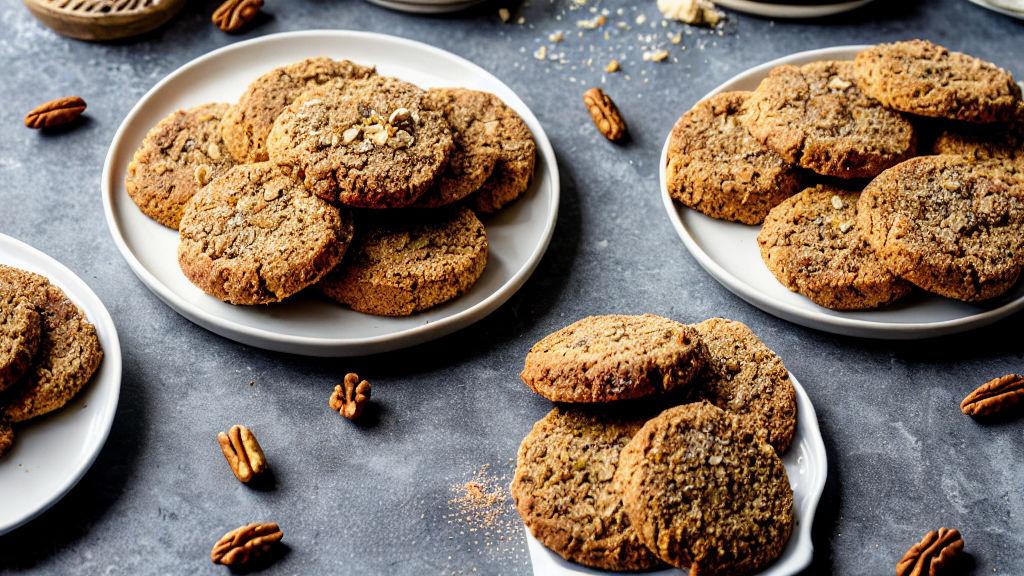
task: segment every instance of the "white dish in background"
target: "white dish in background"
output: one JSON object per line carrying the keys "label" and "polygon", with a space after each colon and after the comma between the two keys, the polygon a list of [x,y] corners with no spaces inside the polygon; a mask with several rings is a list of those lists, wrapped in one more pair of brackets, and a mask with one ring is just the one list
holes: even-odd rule
{"label": "white dish in background", "polygon": [[[797,428],[792,445],[782,458],[794,493],[794,512],[795,522],[792,534],[781,558],[756,576],[788,576],[799,573],[811,563],[813,556],[813,543],[811,537],[811,530],[817,506],[827,478],[827,458],[814,407],[805,391],[795,377],[790,374],[797,396]],[[526,529],[527,541],[533,572],[537,576],[610,575],[621,575],[626,573],[600,571],[569,562],[545,547]],[[669,569],[659,571],[639,573],[648,576],[679,576],[684,573],[677,569]]]}
{"label": "white dish in background", "polygon": [[871,3],[874,0],[855,0],[839,2],[823,2],[819,4],[789,4],[751,0],[714,0],[718,6],[745,13],[772,18],[789,18],[793,19],[816,18],[834,15],[851,11]]}
{"label": "white dish in background", "polygon": [[[885,339],[910,339],[937,336],[966,331],[990,324],[1024,308],[1024,282],[1020,282],[1007,295],[984,304],[970,304],[923,293],[915,293],[905,300],[887,308],[865,311],[835,311],[818,306],[803,296],[790,291],[777,280],[764,264],[756,240],[761,227],[716,220],[674,202],[668,192],[665,176],[669,141],[667,137],[661,155],[660,180],[663,204],[676,230],[690,253],[704,269],[729,290],[749,303],[771,314],[801,325],[829,332],[852,336]],[[798,53],[754,67],[732,78],[709,93],[706,98],[725,91],[753,90],[774,66],[785,64],[798,65],[821,60],[850,60],[866,46],[842,46]]]}
{"label": "white dish in background", "polygon": [[[546,249],[555,225],[559,199],[558,171],[553,150],[538,120],[514,92],[494,76],[463,58],[421,43],[385,35],[350,31],[306,31],[269,35],[225,47],[191,61],[163,79],[136,104],[117,131],[107,156],[102,177],[103,201],[107,222],[118,249],[144,284],[172,308],[195,323],[225,337],[257,347],[298,354],[321,356],[351,356],[383,352],[418,344],[453,332],[486,316],[513,295],[531,275]],[[423,86],[457,86],[494,92],[523,117],[537,141],[537,169],[531,188],[524,196],[485,223],[490,245],[489,261],[483,275],[467,294],[433,309],[405,318],[388,318],[361,314],[312,294],[301,294],[281,304],[253,307],[229,305],[203,293],[186,279],[177,264],[178,233],[153,221],[141,213],[125,192],[123,181],[128,162],[147,131],[172,111],[211,101],[235,101],[251,80],[275,67],[313,56],[325,56],[376,65],[381,74],[396,76]]]}
{"label": "white dish in background", "polygon": [[57,502],[73,488],[93,463],[105,443],[113,422],[120,392],[122,361],[118,336],[110,315],[100,300],[80,278],[60,263],[39,251],[13,238],[0,234],[0,263],[37,273],[46,277],[84,311],[88,321],[94,324],[105,356],[91,382],[62,409],[22,424],[15,425],[15,439],[10,453],[0,459],[0,534],[4,534],[31,520]]}
{"label": "white dish in background", "polygon": [[481,3],[486,0],[473,0],[466,2],[436,2],[409,0],[405,1],[387,0],[365,0],[368,2],[388,9],[415,14],[441,14],[457,12],[471,8]]}
{"label": "white dish in background", "polygon": [[998,1],[988,0],[968,0],[972,3],[995,12],[1018,19],[1024,20],[1024,2],[1018,2],[1021,8],[1017,8],[1010,4],[1004,5],[1000,4]]}

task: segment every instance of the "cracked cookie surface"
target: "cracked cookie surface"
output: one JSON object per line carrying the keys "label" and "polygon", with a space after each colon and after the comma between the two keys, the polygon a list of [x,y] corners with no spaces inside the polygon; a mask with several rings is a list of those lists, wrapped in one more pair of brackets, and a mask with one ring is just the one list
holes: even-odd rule
{"label": "cracked cookie surface", "polygon": [[694,329],[678,322],[650,314],[637,316],[617,315],[595,316],[582,319],[545,337],[534,345],[527,354],[521,378],[529,387],[542,396],[556,402],[606,402],[638,398],[681,388],[688,385],[703,365],[704,359],[698,336]]}
{"label": "cracked cookie surface", "polygon": [[893,273],[930,292],[965,301],[981,301],[1001,295],[1015,284],[1024,266],[1024,169],[1010,162],[994,161],[979,162],[962,156],[941,155],[914,158],[882,173],[867,185],[858,203],[857,227],[881,260]]}
{"label": "cracked cookie surface", "polygon": [[886,108],[860,91],[854,82],[853,61],[822,61],[799,66],[784,65],[773,68],[749,98],[740,119],[757,139],[789,162],[823,175],[845,178],[869,178],[915,154],[916,150],[916,135],[913,125],[898,112]]}
{"label": "cracked cookie surface", "polygon": [[236,163],[227,152],[220,133],[222,118],[230,105],[218,103],[211,103],[172,113],[150,130],[129,165],[125,183],[127,193],[144,214],[166,226],[177,229],[185,206],[197,191]]}
{"label": "cracked cookie surface", "polygon": [[911,285],[890,272],[856,230],[856,216],[859,193],[823,185],[807,189],[781,203],[769,213],[758,236],[760,251],[766,266],[783,285],[822,306],[837,310],[873,309],[890,304],[911,292]]}
{"label": "cracked cookie surface", "polygon": [[535,172],[537,148],[531,131],[517,112],[494,96],[488,100],[486,125],[500,144],[498,158],[493,172],[480,189],[469,198],[470,205],[477,213],[485,215],[493,214],[522,196],[529,188]]}
{"label": "cracked cookie surface", "polygon": [[40,317],[32,302],[16,291],[0,289],[0,393],[9,388],[26,373],[37,350],[40,338]]}
{"label": "cracked cookie surface", "polygon": [[614,489],[612,481],[621,450],[650,415],[646,414],[609,415],[602,408],[556,407],[536,424],[520,444],[511,491],[518,512],[533,535],[543,544],[567,560],[599,569],[618,571],[647,571],[662,564],[644,545],[630,523],[623,506],[621,497]]}
{"label": "cracked cookie surface", "polygon": [[179,265],[187,278],[206,293],[232,304],[265,304],[280,301],[317,282],[341,260],[352,237],[352,219],[348,211],[339,209],[309,193],[290,173],[287,168],[267,163],[238,165],[212,182],[192,199],[181,222],[178,255]]}
{"label": "cracked cookie surface", "polygon": [[924,40],[913,40],[873,46],[857,54],[855,61],[855,73],[857,84],[864,93],[891,108],[923,116],[938,117],[971,122],[992,122],[1008,119],[1021,101],[1021,90],[1009,73],[994,64],[962,53],[950,51],[943,47]]}
{"label": "cracked cookie surface", "polygon": [[309,190],[326,200],[363,208],[399,208],[409,206],[436,183],[446,165],[454,147],[451,133],[442,113],[430,109],[423,90],[411,84],[394,78],[374,77],[368,79],[328,83],[303,94],[277,118],[268,138],[269,155],[273,161],[293,165]]}
{"label": "cracked cookie surface", "polygon": [[952,154],[970,157],[976,160],[1003,159],[1024,164],[1024,104],[1020,104],[1014,116],[1005,123],[980,125],[964,124],[948,125],[946,129],[936,137],[932,149],[934,154]]}
{"label": "cracked cookie surface", "polygon": [[486,232],[483,225],[470,209],[461,208],[427,213],[368,215],[359,221],[359,229],[346,260],[319,285],[325,295],[360,312],[388,316],[405,316],[428,309],[458,297],[470,289],[482,275],[487,263],[489,247]]}
{"label": "cracked cookie surface", "polygon": [[676,200],[710,217],[750,224],[760,224],[772,207],[799,190],[801,179],[798,169],[760,143],[737,119],[750,92],[726,92],[701,101],[677,121],[671,132],[666,173],[669,194]]}

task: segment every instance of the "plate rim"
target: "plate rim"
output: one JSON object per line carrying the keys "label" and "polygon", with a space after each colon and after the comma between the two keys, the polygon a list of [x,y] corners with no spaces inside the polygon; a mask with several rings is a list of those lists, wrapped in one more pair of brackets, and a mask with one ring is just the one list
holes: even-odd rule
{"label": "plate rim", "polygon": [[[418,344],[441,337],[468,326],[492,313],[514,295],[532,275],[548,248],[556,226],[560,202],[560,176],[555,153],[540,121],[515,91],[498,77],[468,59],[443,49],[415,40],[388,34],[342,29],[314,29],[270,34],[226,45],[201,55],[183,64],[163,77],[134,104],[117,129],[105,156],[100,185],[104,214],[108,229],[122,257],[142,283],[174,311],[204,328],[232,340],[264,349],[311,356],[351,356],[386,352]],[[225,319],[199,308],[167,287],[148,271],[128,246],[114,214],[113,167],[117,150],[125,145],[123,141],[127,127],[141,112],[145,104],[161,89],[192,68],[228,53],[245,50],[261,43],[299,39],[314,39],[323,37],[350,38],[388,42],[451,59],[505,87],[522,105],[524,111],[517,111],[526,116],[539,129],[534,135],[538,149],[547,170],[551,190],[546,224],[540,241],[524,264],[499,288],[471,307],[440,319],[388,334],[361,338],[330,338],[283,334]]]}
{"label": "plate rim", "polygon": [[[671,131],[665,139],[659,162],[659,181],[663,205],[677,234],[682,239],[687,250],[704,270],[731,292],[758,309],[785,320],[810,328],[835,334],[876,339],[908,339],[922,337],[935,337],[972,330],[991,324],[1024,308],[1024,295],[998,307],[960,318],[930,322],[912,322],[896,324],[874,320],[866,320],[832,315],[792,304],[762,293],[742,279],[728,272],[701,248],[683,221],[668,190],[666,175],[667,159],[671,136]],[[777,58],[747,69],[727,79],[698,100],[702,101],[724,91],[724,87],[748,76],[765,72],[778,65],[812,61],[816,59],[846,59],[850,54],[867,48],[872,45],[841,45],[798,52]]]}
{"label": "plate rim", "polygon": [[65,497],[78,483],[93,465],[108,440],[119,404],[123,373],[122,354],[119,336],[111,315],[103,302],[82,278],[59,261],[38,249],[9,235],[0,233],[0,246],[7,244],[24,253],[34,261],[40,263],[39,269],[49,268],[66,277],[56,280],[49,274],[42,274],[68,296],[84,312],[83,301],[91,299],[97,318],[90,315],[86,318],[95,326],[98,332],[109,339],[111,346],[103,348],[104,357],[99,370],[111,370],[110,380],[115,383],[112,394],[104,406],[109,413],[88,455],[59,486],[57,490],[28,513],[11,521],[0,520],[0,536],[9,533],[32,521]]}
{"label": "plate rim", "polygon": [[836,2],[825,4],[781,4],[760,2],[749,0],[717,0],[717,4],[724,8],[758,16],[773,18],[798,19],[812,19],[845,13],[866,6],[875,0],[850,0],[843,2]]}

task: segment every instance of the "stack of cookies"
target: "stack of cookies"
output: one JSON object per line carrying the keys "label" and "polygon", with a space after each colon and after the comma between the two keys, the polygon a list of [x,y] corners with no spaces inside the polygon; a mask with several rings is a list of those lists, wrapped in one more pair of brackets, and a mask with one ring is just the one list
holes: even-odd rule
{"label": "stack of cookies", "polygon": [[520,446],[511,491],[522,520],[540,542],[570,562],[610,571],[643,571],[671,565],[697,574],[742,576],[759,572],[781,556],[793,529],[793,492],[780,456],[789,448],[796,431],[796,393],[783,362],[743,323],[717,318],[691,326],[653,315],[631,316],[612,315],[586,318],[542,339],[528,352],[521,378],[533,391],[559,404],[533,427]]}
{"label": "stack of cookies", "polygon": [[12,425],[47,414],[64,406],[91,380],[104,356],[94,326],[90,324],[83,313],[62,291],[41,275],[0,264],[0,457],[10,449],[14,436]]}
{"label": "stack of cookies", "polygon": [[423,89],[399,79],[377,75],[375,68],[326,58],[313,58],[273,70],[255,80],[234,105],[213,103],[175,112],[149,131],[128,168],[126,192],[147,216],[180,232],[178,262],[186,277],[205,292],[228,303],[246,305],[277,303],[315,284],[325,296],[363,313],[400,317],[431,308],[465,293],[481,276],[488,260],[488,235],[479,217],[496,213],[526,192],[534,174],[536,149],[532,134],[518,114],[493,94],[460,88]]}
{"label": "stack of cookies", "polygon": [[987,62],[919,40],[874,46],[859,53],[853,61],[831,61],[775,67],[753,92],[724,92],[699,103],[679,119],[671,134],[666,172],[669,193],[677,201],[714,218],[762,226],[758,241],[764,263],[783,285],[822,306],[839,310],[875,309],[896,302],[918,288],[950,298],[973,302],[994,298],[1011,289],[1024,269],[1024,108],[1020,89],[1009,73]]}

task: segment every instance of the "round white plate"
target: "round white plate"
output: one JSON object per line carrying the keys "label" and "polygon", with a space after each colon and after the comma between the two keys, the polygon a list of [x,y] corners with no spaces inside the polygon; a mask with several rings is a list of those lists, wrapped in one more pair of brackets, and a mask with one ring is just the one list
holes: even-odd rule
{"label": "round white plate", "polygon": [[0,460],[0,534],[6,533],[33,519],[66,495],[91,466],[106,441],[114,418],[120,391],[122,363],[120,346],[116,329],[108,312],[99,299],[83,281],[63,265],[36,249],[0,233],[0,263],[44,275],[82,309],[90,322],[94,324],[104,352],[102,363],[90,383],[62,409],[43,417],[15,426],[15,440],[11,452]]}
{"label": "round white plate", "polygon": [[[811,563],[813,556],[813,546],[811,530],[818,503],[826,482],[827,472],[827,458],[814,407],[805,391],[795,377],[790,374],[797,396],[798,419],[796,432],[792,445],[784,455],[783,460],[794,495],[794,511],[795,523],[792,535],[780,558],[757,576],[788,576],[799,573]],[[606,572],[585,567],[567,561],[545,547],[526,530],[528,547],[534,574],[538,576],[607,575],[622,575],[622,572]],[[648,576],[680,576],[682,572],[670,569],[661,571],[641,573]]]}
{"label": "round white plate", "polygon": [[[1024,308],[1024,281],[1002,297],[982,304],[970,304],[919,292],[892,306],[878,310],[846,312],[826,309],[791,291],[778,282],[762,261],[756,238],[761,227],[716,220],[674,202],[668,192],[665,175],[669,142],[667,138],[661,156],[660,178],[663,204],[676,230],[689,251],[703,268],[728,289],[749,303],[771,314],[804,326],[844,335],[884,339],[910,339],[956,333],[984,326]],[[823,60],[849,60],[867,46],[844,46],[798,53],[757,66],[732,78],[704,97],[727,91],[753,90],[772,68],[781,64],[802,64]]]}
{"label": "round white plate", "polygon": [[454,2],[418,1],[412,0],[406,1],[384,0],[367,0],[367,2],[389,9],[404,12],[415,14],[441,14],[457,12],[471,8],[486,0],[472,0],[465,2]]}
{"label": "round white plate", "polygon": [[866,5],[874,0],[854,0],[850,1],[815,4],[789,4],[752,0],[715,0],[716,4],[722,7],[751,14],[772,18],[791,18],[795,19],[823,17],[848,12]]}
{"label": "round white plate", "polygon": [[[119,250],[142,282],[173,309],[195,323],[225,337],[257,347],[298,354],[321,356],[351,356],[383,352],[420,343],[454,332],[486,316],[513,295],[532,273],[547,247],[555,225],[559,199],[559,177],[553,150],[538,120],[512,90],[488,72],[456,55],[421,43],[385,35],[350,31],[306,31],[271,35],[227,46],[186,64],[162,80],[136,104],[117,131],[107,156],[102,179],[104,209],[108,225]],[[493,92],[516,110],[531,128],[538,147],[537,169],[531,189],[515,203],[485,222],[490,246],[489,262],[481,278],[467,294],[434,309],[405,318],[384,318],[358,313],[313,295],[301,294],[286,302],[269,306],[232,306],[205,294],[188,281],[177,265],[178,234],[144,216],[125,193],[123,180],[130,158],[148,130],[172,111],[211,101],[235,101],[252,79],[275,67],[313,56],[327,56],[376,65],[380,74],[393,75],[423,86],[458,86]]]}
{"label": "round white plate", "polygon": [[1001,5],[998,1],[982,0],[968,0],[972,3],[982,7],[1013,18],[1024,20],[1024,3],[1017,3],[1021,6],[1018,10],[1013,4]]}

